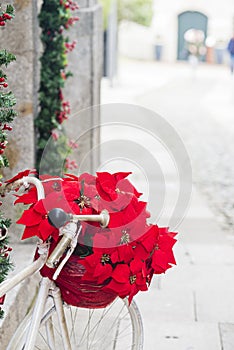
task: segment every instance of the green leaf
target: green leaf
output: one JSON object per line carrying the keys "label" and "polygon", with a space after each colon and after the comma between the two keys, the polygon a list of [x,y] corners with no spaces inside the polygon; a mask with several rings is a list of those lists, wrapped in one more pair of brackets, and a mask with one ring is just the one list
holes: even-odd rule
{"label": "green leaf", "polygon": [[14,17],[14,7],[12,5],[8,4],[6,8],[6,12],[13,17]]}
{"label": "green leaf", "polygon": [[11,62],[16,60],[16,56],[13,54],[8,52],[7,50],[3,49],[4,50],[0,50],[0,66],[3,65],[5,65],[7,67],[10,62],[11,64]]}

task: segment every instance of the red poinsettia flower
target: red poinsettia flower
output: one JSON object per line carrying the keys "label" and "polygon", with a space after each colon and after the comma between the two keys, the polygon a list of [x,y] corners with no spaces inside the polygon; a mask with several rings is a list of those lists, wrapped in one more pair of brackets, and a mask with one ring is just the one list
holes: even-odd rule
{"label": "red poinsettia flower", "polygon": [[61,186],[63,179],[49,175],[40,175],[40,179],[42,182],[44,188],[45,194],[45,196],[52,192],[57,192],[61,191]]}
{"label": "red poinsettia flower", "polygon": [[20,172],[15,176],[10,179],[9,179],[4,182],[9,183],[11,183],[17,180],[21,179],[26,176],[29,176],[31,174],[36,174],[36,170],[32,169],[34,170],[30,169],[26,169],[28,170],[25,170],[21,172]]}
{"label": "red poinsettia flower", "polygon": [[22,195],[17,197],[16,203],[31,204],[30,208],[25,211],[18,223],[26,225],[23,238],[37,236],[44,240],[51,236],[55,242],[58,238],[59,230],[48,224],[48,212],[55,208],[62,208],[66,213],[85,214],[98,214],[104,209],[108,209],[110,216],[108,228],[103,228],[97,223],[82,222],[82,231],[79,237],[79,243],[76,249],[77,263],[82,264],[85,269],[83,281],[90,282],[108,292],[114,293],[122,298],[129,296],[129,303],[137,292],[147,290],[153,275],[163,273],[176,263],[173,253],[173,247],[175,243],[175,233],[169,232],[167,228],[160,228],[156,225],[148,225],[147,220],[150,216],[146,209],[146,203],[139,200],[140,194],[126,178],[131,173],[122,173],[110,174],[106,172],[99,173],[95,176],[86,173],[79,176],[68,174],[64,178],[60,178],[44,175],[41,178],[45,191],[45,198],[38,201],[36,189],[32,186]]}
{"label": "red poinsettia flower", "polygon": [[98,213],[99,202],[97,194],[95,187],[91,185],[87,185],[84,180],[80,181],[64,181],[62,184],[62,188],[64,195],[65,199],[69,202],[71,213],[80,214],[91,214],[95,212]]}
{"label": "red poinsettia flower", "polygon": [[111,277],[113,269],[113,264],[112,264],[116,259],[116,254],[115,250],[96,250],[98,249],[94,250],[93,254],[87,257],[82,261],[81,260],[82,265],[86,268],[86,272],[83,277],[83,280],[94,281],[95,281],[100,284],[101,284],[106,280]]}
{"label": "red poinsettia flower", "polygon": [[151,265],[154,270],[154,273],[159,274],[164,273],[167,269],[171,268],[173,264],[177,264],[176,263],[172,249],[176,241],[173,237],[177,234],[169,232],[168,233],[168,228],[159,228],[159,231],[158,238],[156,246],[152,255],[152,260]]}
{"label": "red poinsettia flower", "polygon": [[121,211],[114,213],[110,213],[110,218],[109,227],[113,233],[111,234],[116,237],[116,242],[112,242],[116,245],[121,245],[125,243],[130,243],[135,241],[147,231],[147,219],[149,215],[146,209],[146,203],[137,201],[136,196],[130,205],[129,205]]}
{"label": "red poinsettia flower", "polygon": [[102,201],[102,205],[104,205],[106,209],[110,211],[114,211],[123,209],[130,203],[133,196],[137,197],[137,198],[141,195],[135,188],[126,178],[130,173],[122,173],[110,174],[106,172],[101,173],[97,173],[97,179],[96,183],[97,189]]}
{"label": "red poinsettia flower", "polygon": [[135,244],[134,253],[142,259],[145,260],[151,257],[152,253],[157,245],[158,242],[159,230],[158,226],[154,225],[151,225],[146,227],[144,231],[145,233],[141,236],[134,242]]}
{"label": "red poinsettia flower", "polygon": [[145,263],[136,257],[129,265],[125,264],[118,264],[115,268],[112,274],[112,279],[105,288],[109,289],[113,291],[122,298],[129,296],[129,301],[130,303],[133,297],[139,290],[144,291],[148,289],[146,281],[146,270]]}
{"label": "red poinsettia flower", "polygon": [[26,205],[31,204],[35,204],[38,200],[37,195],[37,191],[35,187],[32,187],[28,190],[26,191],[28,192],[22,195],[16,195],[17,199],[14,203],[16,204],[21,203]]}
{"label": "red poinsettia flower", "polygon": [[69,212],[70,208],[68,202],[65,200],[62,192],[52,192],[44,199],[40,200],[29,209],[24,211],[23,215],[17,222],[18,224],[22,224],[26,226],[23,235],[22,239],[28,238],[32,236],[37,236],[45,241],[52,234],[56,239],[58,235],[58,230],[49,224],[48,219],[48,215],[49,211],[55,208],[62,208],[65,212]]}
{"label": "red poinsettia flower", "polygon": [[124,235],[124,234],[118,237],[114,231],[107,229],[103,230],[100,230],[94,235],[93,240],[93,250],[96,251],[101,250],[102,252],[107,250],[113,248],[115,253],[114,258],[112,254],[112,259],[110,260],[114,263],[119,262],[129,263],[134,257],[134,251],[132,245],[127,242],[127,238],[126,241],[121,241],[121,237],[125,236]]}

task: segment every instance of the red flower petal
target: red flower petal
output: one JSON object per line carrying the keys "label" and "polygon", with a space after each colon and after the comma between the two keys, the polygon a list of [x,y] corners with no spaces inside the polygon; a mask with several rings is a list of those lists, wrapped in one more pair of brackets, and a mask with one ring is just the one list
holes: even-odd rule
{"label": "red flower petal", "polygon": [[158,238],[158,228],[156,225],[152,225],[144,235],[139,238],[139,241],[144,247],[148,252],[151,252],[155,246]]}
{"label": "red flower petal", "polygon": [[5,181],[7,183],[11,183],[17,180],[29,175],[30,174],[36,174],[36,170],[34,169],[32,170],[28,169],[26,170],[25,170],[21,172],[20,172],[15,176]]}
{"label": "red flower petal", "polygon": [[119,259],[120,262],[128,263],[132,260],[134,256],[134,252],[132,246],[127,244],[123,245],[118,247],[117,248]]}
{"label": "red flower petal", "polygon": [[29,238],[36,236],[38,236],[39,238],[40,235],[38,231],[38,225],[33,226],[27,227],[26,227],[24,231],[21,239],[23,240]]}
{"label": "red flower petal", "polygon": [[96,183],[96,177],[92,175],[87,173],[84,173],[80,175],[79,179],[80,181],[84,180],[86,184],[91,185],[95,185]]}
{"label": "red flower petal", "polygon": [[112,274],[112,278],[119,283],[124,283],[128,282],[130,273],[130,269],[129,269],[128,265],[124,264],[120,264],[116,266]]}
{"label": "red flower petal", "polygon": [[156,250],[153,255],[152,258],[152,267],[155,271],[157,273],[161,273],[161,271],[165,272],[170,266],[168,263],[168,261],[167,254],[164,252],[160,250]]}
{"label": "red flower petal", "polygon": [[5,300],[5,295],[4,295],[0,297],[0,305],[3,305]]}
{"label": "red flower petal", "polygon": [[40,215],[45,215],[47,212],[44,206],[44,200],[39,200],[34,206],[33,208],[36,212],[42,214]]}
{"label": "red flower petal", "polygon": [[38,230],[40,234],[40,236],[44,241],[48,239],[51,235],[58,234],[58,229],[55,228],[51,225],[49,223],[47,219],[43,219],[40,224]]}
{"label": "red flower petal", "polygon": [[136,257],[131,261],[130,265],[130,269],[133,274],[136,274],[138,272],[142,272],[143,266],[144,266],[144,262],[137,257]]}
{"label": "red flower petal", "polygon": [[105,289],[114,291],[114,292],[122,298],[124,298],[129,295],[131,288],[131,287],[130,283],[119,283],[114,280],[111,280],[106,287],[102,288],[105,290]]}
{"label": "red flower petal", "polygon": [[93,277],[98,278],[98,283],[102,283],[108,278],[111,276],[112,270],[113,270],[111,265],[109,264],[105,264],[103,265],[99,263],[99,264],[96,266]]}
{"label": "red flower petal", "polygon": [[63,179],[66,181],[72,181],[70,180],[74,181],[78,181],[80,179],[78,177],[72,174],[71,174],[65,173],[67,174],[63,174],[67,177]]}
{"label": "red flower petal", "polygon": [[24,211],[21,217],[17,222],[17,224],[20,224],[28,226],[34,226],[38,224],[39,224],[42,219],[42,216],[38,213],[32,208],[29,209]]}
{"label": "red flower petal", "polygon": [[29,192],[19,196],[17,194],[17,200],[13,203],[15,204],[20,203],[27,204],[36,203],[37,201],[37,191],[35,187],[32,187],[29,191]]}

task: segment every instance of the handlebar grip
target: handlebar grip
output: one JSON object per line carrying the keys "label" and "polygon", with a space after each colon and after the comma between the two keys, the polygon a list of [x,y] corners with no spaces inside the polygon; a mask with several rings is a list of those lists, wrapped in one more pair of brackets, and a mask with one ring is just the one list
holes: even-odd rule
{"label": "handlebar grip", "polygon": [[62,256],[70,244],[72,239],[70,237],[64,236],[62,238],[56,247],[47,260],[46,265],[50,268],[56,268],[59,261]]}
{"label": "handlebar grip", "polygon": [[70,245],[73,238],[78,229],[79,229],[80,223],[76,224],[77,223],[69,223],[64,227],[63,232],[64,230],[64,234],[63,236],[55,248],[53,252],[52,252],[47,260],[46,265],[50,268],[56,268],[60,259]]}
{"label": "handlebar grip", "polygon": [[59,228],[65,225],[70,219],[70,218],[69,214],[67,214],[60,208],[55,208],[51,210],[48,215],[48,220],[50,224],[51,225],[57,228]]}

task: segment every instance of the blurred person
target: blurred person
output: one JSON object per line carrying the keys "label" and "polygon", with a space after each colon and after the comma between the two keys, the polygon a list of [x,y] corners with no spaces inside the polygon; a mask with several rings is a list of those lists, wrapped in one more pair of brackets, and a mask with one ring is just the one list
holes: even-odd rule
{"label": "blurred person", "polygon": [[227,49],[230,55],[230,66],[231,74],[233,74],[234,70],[234,34],[233,36],[230,40],[228,44],[228,45]]}

